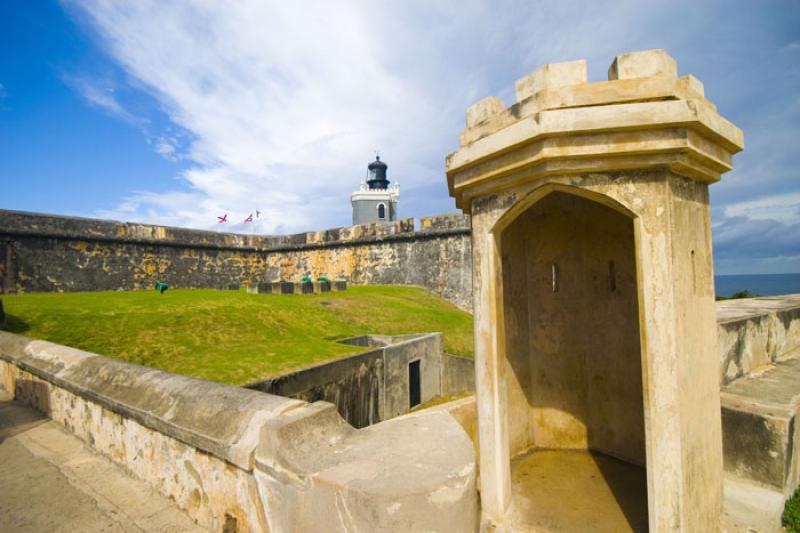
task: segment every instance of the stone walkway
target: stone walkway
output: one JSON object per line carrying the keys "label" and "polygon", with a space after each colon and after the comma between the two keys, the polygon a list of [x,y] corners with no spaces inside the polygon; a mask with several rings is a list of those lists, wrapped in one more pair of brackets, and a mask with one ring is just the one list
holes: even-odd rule
{"label": "stone walkway", "polygon": [[13,401],[0,388],[0,531],[15,532],[142,532],[196,532],[205,531],[194,524],[190,518],[174,506],[171,501],[159,495],[142,482],[131,478],[118,466],[89,449],[78,439],[33,409]]}

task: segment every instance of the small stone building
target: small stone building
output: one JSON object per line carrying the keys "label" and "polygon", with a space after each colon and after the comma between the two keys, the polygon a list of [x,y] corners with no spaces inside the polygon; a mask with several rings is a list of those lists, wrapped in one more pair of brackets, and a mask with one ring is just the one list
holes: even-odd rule
{"label": "small stone building", "polygon": [[397,205],[399,198],[399,184],[390,185],[387,175],[388,165],[377,156],[375,160],[368,165],[368,178],[366,182],[362,182],[358,191],[352,193],[351,198],[353,213],[353,225],[367,224],[378,222],[389,222],[397,220]]}
{"label": "small stone building", "polygon": [[472,216],[476,385],[480,450],[481,505],[486,520],[513,530],[720,531],[722,510],[722,447],[708,186],[732,167],[731,155],[743,149],[743,132],[722,117],[704,96],[703,85],[692,76],[678,77],[676,62],[661,49],[616,56],[606,80],[588,84],[585,60],[546,65],[516,82],[517,103],[507,108],[499,98],[489,97],[470,107],[458,150],[447,158],[448,185],[459,207]]}

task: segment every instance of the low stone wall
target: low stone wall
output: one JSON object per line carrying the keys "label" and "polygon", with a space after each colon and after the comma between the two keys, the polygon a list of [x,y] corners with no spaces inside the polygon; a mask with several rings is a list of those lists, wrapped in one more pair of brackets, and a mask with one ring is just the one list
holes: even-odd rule
{"label": "low stone wall", "polygon": [[465,391],[475,391],[475,365],[474,360],[459,356],[448,354],[443,354],[442,363],[442,395],[449,395]]}
{"label": "low stone wall", "polygon": [[724,385],[740,377],[747,375],[781,359],[784,355],[800,347],[800,295],[788,295],[786,296],[764,297],[748,299],[729,300],[717,302],[718,340],[720,363],[720,382]]}
{"label": "low stone wall", "polygon": [[334,361],[316,365],[280,376],[246,385],[251,389],[308,401],[324,400],[336,404],[339,414],[355,427],[364,427],[410,412],[408,366],[411,361],[420,360],[420,383],[421,401],[425,402],[436,396],[446,393],[443,389],[443,341],[441,332],[424,334],[394,336],[370,335],[344,339],[339,342],[362,347],[373,347],[372,350]]}
{"label": "low stone wall", "polygon": [[0,292],[130,290],[152,288],[158,279],[176,288],[213,288],[234,283],[286,280],[297,281],[302,277],[340,279],[357,284],[400,284],[424,287],[469,311],[472,304],[470,218],[461,214],[421,218],[419,231],[414,231],[414,219],[281,236],[247,235],[0,210]]}
{"label": "low stone wall", "polygon": [[438,411],[409,419],[398,418],[359,431],[346,424],[329,402],[309,403],[175,375],[0,331],[0,387],[43,412],[97,450],[174,501],[202,526],[214,531],[269,531],[273,533],[295,531],[476,531],[478,520],[475,455],[469,437],[450,415]]}

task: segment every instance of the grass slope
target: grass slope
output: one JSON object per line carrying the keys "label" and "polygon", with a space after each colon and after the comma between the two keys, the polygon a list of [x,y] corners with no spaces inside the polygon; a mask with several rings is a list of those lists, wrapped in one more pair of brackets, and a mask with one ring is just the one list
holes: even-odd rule
{"label": "grass slope", "polygon": [[354,353],[358,348],[337,343],[334,339],[370,333],[395,334],[439,331],[444,333],[445,351],[472,357],[472,317],[440,298],[418,288],[390,286],[354,286],[345,292],[320,295],[249,295],[242,291],[194,290],[169,290],[162,295],[154,291],[78,293],[40,293],[3,296],[9,331],[172,372],[230,384],[243,384],[293,369]]}

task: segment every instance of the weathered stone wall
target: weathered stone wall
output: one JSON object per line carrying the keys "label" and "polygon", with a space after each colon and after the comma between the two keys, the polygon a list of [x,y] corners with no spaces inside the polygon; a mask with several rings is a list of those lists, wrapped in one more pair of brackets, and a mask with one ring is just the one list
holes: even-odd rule
{"label": "weathered stone wall", "polygon": [[475,381],[474,360],[459,356],[448,354],[443,354],[442,363],[442,395],[450,395],[465,391],[475,391]]}
{"label": "weathered stone wall", "polygon": [[158,279],[180,288],[204,288],[255,281],[296,280],[304,276],[338,278],[357,284],[405,284],[427,288],[465,309],[471,308],[471,251],[469,218],[461,215],[421,218],[419,231],[414,231],[413,219],[282,236],[244,235],[0,210],[0,289],[6,293],[34,291],[77,291],[150,289]]}
{"label": "weathered stone wall", "polygon": [[249,384],[247,388],[312,402],[321,400],[333,403],[342,417],[357,429],[410,412],[408,363],[420,360],[420,382],[421,402],[425,402],[442,393],[445,368],[443,364],[443,341],[441,332],[395,336],[369,335],[345,339],[340,342],[357,346],[370,347],[374,349],[341,359],[316,365],[277,377]]}
{"label": "weathered stone wall", "polygon": [[175,375],[0,331],[0,387],[43,412],[98,451],[173,500],[202,526],[212,531],[326,532],[335,531],[477,531],[478,513],[474,452],[468,436],[452,416],[439,411],[394,419],[359,431],[346,424],[332,405],[324,402],[309,403]]}
{"label": "weathered stone wall", "polygon": [[718,328],[718,342],[720,369],[720,383],[724,385],[738,378],[749,374],[777,361],[800,347],[800,295],[781,296],[721,301],[716,304]]}

